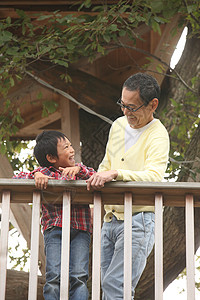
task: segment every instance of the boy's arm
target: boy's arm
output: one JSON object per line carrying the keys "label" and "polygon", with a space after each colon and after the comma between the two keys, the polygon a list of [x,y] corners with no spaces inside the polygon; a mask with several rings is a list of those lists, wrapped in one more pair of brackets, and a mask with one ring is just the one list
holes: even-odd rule
{"label": "boy's arm", "polygon": [[48,180],[51,179],[55,179],[55,177],[47,176],[49,175],[44,175],[43,173],[39,172],[35,172],[34,174],[35,184],[36,188],[42,189],[46,189],[48,184]]}
{"label": "boy's arm", "polygon": [[79,172],[81,169],[81,167],[77,166],[73,166],[75,167],[70,167],[62,168],[64,167],[59,167],[59,169],[62,173],[62,177],[67,177],[67,179],[74,179],[74,176],[79,173]]}
{"label": "boy's arm", "polygon": [[95,172],[96,174],[96,172],[93,168],[89,167],[86,166],[80,163],[79,163],[75,165],[80,167],[80,171],[77,173],[76,178],[77,180],[81,179],[82,180],[86,180],[91,177]]}
{"label": "boy's arm", "polygon": [[59,169],[62,173],[62,179],[67,180],[73,179],[80,180],[78,179],[84,180],[88,179],[91,176],[96,172],[93,168],[87,167],[84,165],[80,163],[76,163],[74,167],[67,167],[65,168],[59,167]]}

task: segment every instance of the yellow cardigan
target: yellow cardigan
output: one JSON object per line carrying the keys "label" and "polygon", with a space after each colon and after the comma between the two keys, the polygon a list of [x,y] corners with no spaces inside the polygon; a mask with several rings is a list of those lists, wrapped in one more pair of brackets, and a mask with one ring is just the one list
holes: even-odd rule
{"label": "yellow cardigan", "polygon": [[[128,181],[142,181],[157,182],[162,181],[167,166],[169,149],[169,136],[167,131],[163,124],[157,119],[141,135],[135,145],[134,145],[125,153],[125,128],[128,123],[127,118],[123,116],[114,121],[110,130],[109,137],[104,158],[99,167],[98,171],[117,170],[118,172],[118,176],[115,180]],[[104,219],[105,221],[110,222],[113,213],[120,221],[124,219],[124,205],[105,205],[105,209],[106,213]],[[154,211],[154,207],[150,206],[133,206],[133,213],[144,211]]]}

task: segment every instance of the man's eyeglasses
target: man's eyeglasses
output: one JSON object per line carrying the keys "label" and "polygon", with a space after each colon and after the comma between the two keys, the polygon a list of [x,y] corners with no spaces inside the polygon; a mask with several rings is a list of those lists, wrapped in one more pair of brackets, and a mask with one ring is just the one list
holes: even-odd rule
{"label": "man's eyeglasses", "polygon": [[121,108],[125,109],[125,108],[132,112],[135,112],[145,105],[146,104],[143,104],[137,108],[135,109],[134,109],[129,106],[124,105],[122,102],[121,98],[119,98],[117,102],[117,103]]}

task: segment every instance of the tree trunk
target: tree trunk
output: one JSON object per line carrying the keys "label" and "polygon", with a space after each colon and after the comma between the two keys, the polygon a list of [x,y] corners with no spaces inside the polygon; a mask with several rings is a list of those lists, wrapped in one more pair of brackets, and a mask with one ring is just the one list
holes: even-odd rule
{"label": "tree trunk", "polygon": [[[171,283],[186,266],[185,247],[185,209],[176,207],[166,207],[164,211],[164,226],[163,230],[164,238],[164,289]],[[184,51],[180,60],[175,69],[181,76],[188,85],[191,85],[191,79],[195,76],[200,79],[200,58],[199,54],[200,46],[200,39],[194,37],[187,40]],[[166,78],[163,83],[164,88],[162,92],[161,107],[168,105],[167,113],[169,114],[170,120],[168,129],[169,131],[173,129],[173,117],[174,119],[173,109],[167,101],[171,98],[175,99],[175,101],[179,103],[185,99],[185,96],[188,91],[186,87],[184,87],[182,83],[172,78]],[[185,160],[194,162],[187,166],[187,169],[183,168],[179,175],[178,181],[190,181],[194,180],[189,170],[195,170],[200,169],[200,126],[199,126],[193,136],[185,154]],[[136,299],[154,300],[154,281],[151,279],[154,278],[154,252],[153,250],[148,260],[148,263],[139,283],[136,290]],[[195,252],[200,245],[200,208],[195,208]],[[199,82],[195,88],[199,90]],[[196,181],[199,181],[199,177],[197,174]]]}
{"label": "tree trunk", "polygon": [[[28,299],[28,287],[29,273],[21,271],[11,270],[7,270],[7,279],[6,292],[6,296],[5,300],[23,300]],[[43,295],[43,286],[45,281],[43,277],[39,276],[38,277],[38,291],[37,300],[44,300]]]}

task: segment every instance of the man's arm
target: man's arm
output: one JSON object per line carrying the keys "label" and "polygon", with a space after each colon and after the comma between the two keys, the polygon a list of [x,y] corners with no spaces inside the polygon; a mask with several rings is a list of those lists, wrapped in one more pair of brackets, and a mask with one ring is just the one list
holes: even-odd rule
{"label": "man's arm", "polygon": [[117,170],[110,170],[108,171],[98,172],[92,175],[87,181],[87,190],[90,190],[91,188],[95,189],[99,189],[103,187],[106,182],[108,182],[112,181],[112,180],[117,178],[118,174]]}

